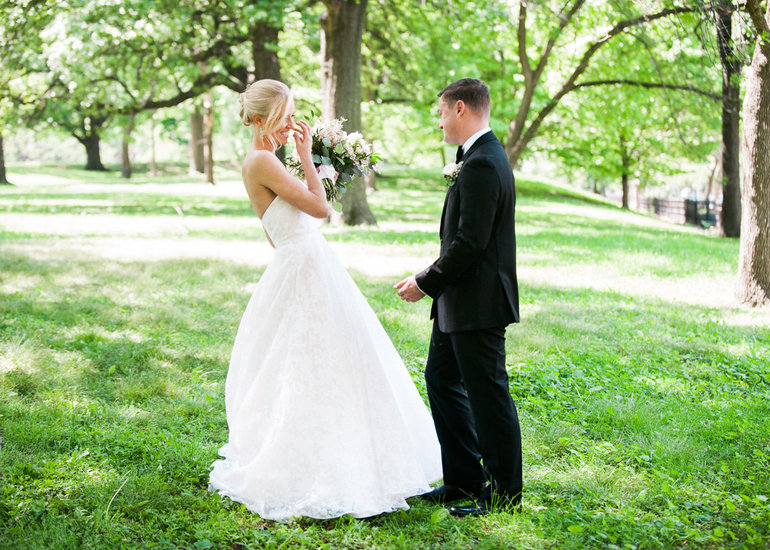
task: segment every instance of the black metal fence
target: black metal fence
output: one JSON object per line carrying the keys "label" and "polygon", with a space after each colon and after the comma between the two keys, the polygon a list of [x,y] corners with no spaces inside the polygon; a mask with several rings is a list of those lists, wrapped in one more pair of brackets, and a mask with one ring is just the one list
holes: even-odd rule
{"label": "black metal fence", "polygon": [[669,199],[651,198],[641,200],[638,206],[660,217],[676,223],[689,224],[704,228],[709,228],[718,224],[721,205],[712,201],[698,201],[687,199]]}

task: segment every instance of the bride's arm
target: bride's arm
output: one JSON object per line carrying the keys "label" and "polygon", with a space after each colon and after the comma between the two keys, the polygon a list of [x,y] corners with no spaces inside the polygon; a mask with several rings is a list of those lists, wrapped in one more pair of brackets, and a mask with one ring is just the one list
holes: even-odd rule
{"label": "bride's arm", "polygon": [[244,178],[247,188],[258,185],[265,187],[273,193],[299,209],[316,218],[326,218],[328,214],[328,205],[325,191],[318,174],[313,164],[310,151],[311,137],[311,129],[307,123],[299,121],[301,133],[295,133],[295,140],[297,144],[297,149],[307,181],[307,187],[287,170],[273,153],[260,151],[244,167]]}

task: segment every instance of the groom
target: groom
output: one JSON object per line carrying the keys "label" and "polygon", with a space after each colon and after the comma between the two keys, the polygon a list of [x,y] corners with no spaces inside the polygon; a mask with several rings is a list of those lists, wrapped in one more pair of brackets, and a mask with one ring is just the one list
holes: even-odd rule
{"label": "groom", "polygon": [[515,406],[509,392],[505,358],[505,330],[507,325],[519,321],[514,222],[515,192],[512,170],[501,145],[489,127],[490,99],[488,87],[480,80],[465,78],[448,85],[439,95],[440,127],[447,143],[461,145],[456,157],[460,167],[447,192],[440,227],[441,248],[439,258],[425,270],[396,284],[399,297],[413,303],[428,295],[433,299],[431,314],[433,328],[425,374],[429,400],[441,448],[444,484],[421,496],[425,501],[445,503],[472,498],[468,505],[449,508],[455,516],[482,515],[495,508],[519,508],[523,483],[520,427]]}

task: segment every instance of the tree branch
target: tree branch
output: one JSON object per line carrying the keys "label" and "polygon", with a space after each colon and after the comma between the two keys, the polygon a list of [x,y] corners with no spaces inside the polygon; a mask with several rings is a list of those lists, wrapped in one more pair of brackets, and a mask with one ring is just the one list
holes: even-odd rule
{"label": "tree branch", "polygon": [[520,7],[517,33],[518,49],[518,54],[523,75],[525,79],[525,82],[530,82],[532,78],[532,71],[526,51],[526,29],[527,7],[527,0],[520,0]]}
{"label": "tree branch", "polygon": [[639,16],[639,17],[619,22],[603,37],[599,39],[590,46],[586,52],[575,70],[565,83],[554,98],[560,98],[566,93],[574,88],[574,83],[577,79],[587,68],[590,60],[597,51],[613,37],[623,32],[628,28],[641,24],[646,23],[672,15],[691,12],[695,9],[691,7],[682,7],[680,8],[673,8],[664,10],[655,14]]}
{"label": "tree branch", "polygon": [[602,46],[615,36],[634,26],[646,23],[672,15],[690,12],[694,11],[694,7],[668,8],[654,14],[644,15],[619,22],[604,36],[595,41],[586,51],[574,71],[545,107],[539,112],[528,127],[512,145],[512,149],[509,153],[509,159],[515,164],[526,146],[536,134],[543,121],[556,107],[564,95],[576,88],[575,82],[586,70],[592,57],[597,53]]}
{"label": "tree branch", "polygon": [[124,90],[131,100],[132,102],[136,102],[137,100],[131,90],[125,82],[121,79],[116,76],[107,76],[101,79],[91,80],[91,84],[96,84],[103,81],[113,81],[118,83]]}
{"label": "tree branch", "polygon": [[535,70],[536,78],[537,79],[544,69],[551,52],[556,43],[556,39],[560,36],[562,32],[585,2],[585,0],[578,0],[573,4],[568,13],[565,16],[563,7],[558,16],[560,21],[558,32],[553,34],[548,41],[542,52],[541,57]]}
{"label": "tree branch", "polygon": [[131,104],[115,111],[118,114],[128,115],[137,113],[141,111],[157,109],[169,107],[177,105],[188,99],[195,97],[214,86],[219,85],[224,85],[230,88],[224,77],[217,73],[210,73],[198,77],[187,90],[183,90],[177,86],[177,91],[176,95],[163,99],[154,99],[150,96],[141,101],[135,101]]}
{"label": "tree branch", "polygon": [[770,24],[767,19],[770,14],[770,5],[768,8],[768,14],[763,14],[761,5],[759,0],[746,0],[744,9],[749,15],[755,27],[760,34],[770,34]]}
{"label": "tree branch", "polygon": [[606,85],[622,85],[635,86],[650,89],[660,88],[665,89],[678,90],[690,92],[704,96],[715,101],[722,102],[722,95],[688,86],[662,83],[633,81],[621,79],[608,79],[606,80],[588,81],[575,85],[573,89],[575,90],[582,88]]}
{"label": "tree branch", "polygon": [[196,63],[202,61],[207,61],[212,58],[221,57],[221,55],[230,50],[232,46],[248,42],[252,38],[247,34],[239,37],[229,37],[229,40],[222,38],[213,43],[209,48],[195,53],[189,58],[191,63]]}
{"label": "tree branch", "polygon": [[130,114],[131,111],[136,112],[143,110],[149,110],[169,107],[177,105],[188,99],[195,97],[214,86],[220,84],[224,84],[222,77],[217,72],[199,76],[187,90],[183,90],[179,89],[176,95],[166,99],[159,100],[155,100],[150,97],[147,98],[138,105],[138,109],[130,109],[125,114]]}

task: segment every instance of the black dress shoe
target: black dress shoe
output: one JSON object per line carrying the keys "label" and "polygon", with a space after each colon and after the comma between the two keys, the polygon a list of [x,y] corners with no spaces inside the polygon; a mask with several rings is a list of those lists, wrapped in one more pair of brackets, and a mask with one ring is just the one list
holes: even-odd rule
{"label": "black dress shoe", "polygon": [[451,507],[448,509],[450,514],[457,517],[466,517],[471,516],[471,517],[484,515],[490,512],[491,510],[486,501],[479,501],[481,502],[470,504],[465,506]]}
{"label": "black dress shoe", "polygon": [[475,498],[480,496],[483,490],[481,487],[476,490],[468,490],[452,485],[442,485],[426,493],[417,496],[419,499],[433,503],[446,503],[464,499]]}
{"label": "black dress shoe", "polygon": [[492,511],[521,512],[521,496],[520,494],[515,497],[500,497],[496,495],[491,496],[488,492],[475,503],[467,504],[463,506],[451,507],[448,509],[450,514],[457,517],[478,516],[484,515]]}

